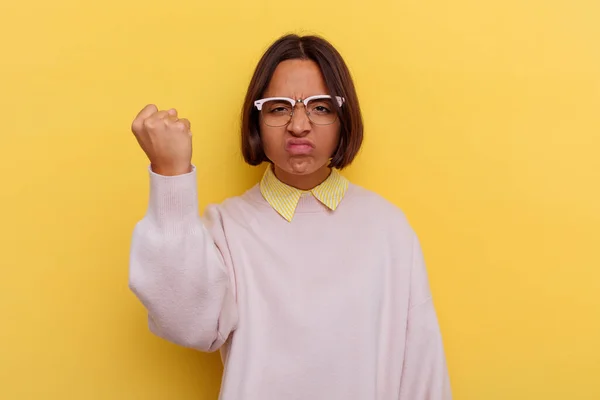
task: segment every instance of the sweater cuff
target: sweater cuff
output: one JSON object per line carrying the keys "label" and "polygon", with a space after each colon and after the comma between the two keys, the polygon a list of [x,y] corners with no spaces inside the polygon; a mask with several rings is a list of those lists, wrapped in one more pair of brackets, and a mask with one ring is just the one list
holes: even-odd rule
{"label": "sweater cuff", "polygon": [[150,181],[150,194],[148,212],[148,216],[161,230],[165,230],[173,234],[185,231],[193,230],[198,221],[199,214],[198,209],[197,182],[197,176],[196,167],[192,165],[192,169],[189,173],[173,176],[166,176],[155,173],[149,165],[148,169]]}

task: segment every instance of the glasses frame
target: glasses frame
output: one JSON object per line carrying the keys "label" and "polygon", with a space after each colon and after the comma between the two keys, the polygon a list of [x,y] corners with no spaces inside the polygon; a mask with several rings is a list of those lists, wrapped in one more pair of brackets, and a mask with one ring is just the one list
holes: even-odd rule
{"label": "glasses frame", "polygon": [[[276,100],[281,101],[285,101],[290,103],[292,109],[289,120],[285,124],[279,125],[266,125],[277,127],[286,126],[291,120],[293,116],[295,109],[296,104],[300,103],[304,104],[305,111],[311,123],[317,125],[330,125],[336,122],[338,118],[338,114],[336,111],[336,118],[330,123],[324,124],[320,124],[316,123],[310,119],[310,113],[307,108],[308,102],[312,100],[327,99],[333,99],[333,97],[329,95],[314,95],[308,97],[304,99],[296,99],[285,97],[272,97],[260,99],[255,101],[254,104],[258,111],[262,111],[262,107],[265,102]],[[338,96],[334,96],[340,108],[345,102],[345,98]]]}

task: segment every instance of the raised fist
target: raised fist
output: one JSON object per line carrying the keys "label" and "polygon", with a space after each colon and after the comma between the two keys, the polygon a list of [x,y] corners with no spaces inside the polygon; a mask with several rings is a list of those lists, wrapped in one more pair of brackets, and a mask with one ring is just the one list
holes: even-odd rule
{"label": "raised fist", "polygon": [[133,121],[131,128],[138,142],[150,161],[153,172],[162,175],[173,176],[187,173],[191,171],[192,143],[192,136],[190,122],[184,118],[179,118],[175,109],[159,111],[155,105],[151,104],[143,108]]}

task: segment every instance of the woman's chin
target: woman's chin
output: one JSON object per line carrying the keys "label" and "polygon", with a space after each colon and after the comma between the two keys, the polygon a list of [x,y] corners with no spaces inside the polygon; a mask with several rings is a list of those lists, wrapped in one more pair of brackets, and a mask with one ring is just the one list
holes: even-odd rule
{"label": "woman's chin", "polygon": [[288,161],[288,168],[286,168],[287,172],[296,175],[309,175],[319,170],[319,168],[314,164],[313,160],[309,159],[293,159]]}

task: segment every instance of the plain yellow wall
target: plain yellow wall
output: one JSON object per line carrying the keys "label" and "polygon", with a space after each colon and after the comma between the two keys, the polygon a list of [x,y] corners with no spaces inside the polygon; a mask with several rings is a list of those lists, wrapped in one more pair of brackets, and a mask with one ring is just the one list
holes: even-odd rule
{"label": "plain yellow wall", "polygon": [[331,1],[119,1],[33,0],[26,2],[3,2],[0,8],[1,55],[0,60],[0,266],[0,399],[217,399],[221,368],[218,353],[206,355],[177,347],[152,336],[147,330],[145,312],[127,288],[130,232],[145,211],[148,186],[145,158],[128,130],[133,116],[149,101],[162,108],[176,107],[193,122],[195,162],[199,169],[201,207],[239,193],[251,186],[263,171],[243,165],[238,147],[238,111],[255,62],[271,41],[287,31],[323,34],[344,54],[356,80],[366,125],[366,141],[361,155],[345,174],[357,183],[381,193],[405,211],[422,240],[444,339],[456,400],[559,399],[600,399],[600,3],[596,0]]}

